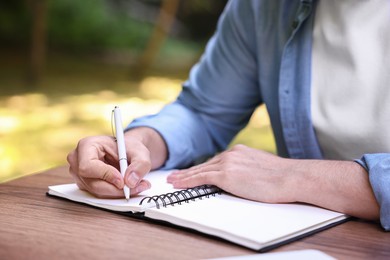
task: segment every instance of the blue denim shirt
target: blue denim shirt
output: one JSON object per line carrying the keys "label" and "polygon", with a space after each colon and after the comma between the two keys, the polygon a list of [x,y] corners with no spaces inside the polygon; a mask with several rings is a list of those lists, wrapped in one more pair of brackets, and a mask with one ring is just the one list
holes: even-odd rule
{"label": "blue denim shirt", "polygon": [[[169,152],[169,157],[163,168],[176,168],[185,167],[225,149],[232,139],[247,123],[255,108],[261,104],[266,104],[274,133],[278,155],[291,158],[322,159],[322,154],[311,121],[310,99],[311,77],[312,33],[316,1],[305,0],[263,1],[259,0],[247,1],[234,0],[229,2],[220,18],[216,32],[210,40],[200,61],[192,68],[189,78],[183,85],[183,89],[176,101],[168,105],[158,114],[136,119],[127,127],[148,126],[157,130],[165,139]],[[390,154],[379,153],[377,154],[368,154],[356,159],[369,173],[370,181],[381,210],[381,223],[386,230],[390,230]]]}

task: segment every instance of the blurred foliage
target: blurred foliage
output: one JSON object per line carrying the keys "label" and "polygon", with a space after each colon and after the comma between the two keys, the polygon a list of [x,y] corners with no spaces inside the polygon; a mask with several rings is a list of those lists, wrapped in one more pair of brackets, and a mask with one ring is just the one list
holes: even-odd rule
{"label": "blurred foliage", "polygon": [[29,40],[30,22],[30,17],[27,6],[25,1],[17,0],[13,1],[0,1],[0,45],[10,45],[8,44],[16,45],[14,44],[23,45],[27,45]]}
{"label": "blurred foliage", "polygon": [[[106,49],[142,49],[147,41],[154,26],[161,0],[87,0],[79,1],[59,0],[51,1],[47,0],[48,6],[47,31],[49,44],[51,48],[66,50],[92,51]],[[185,40],[193,40],[204,42],[214,30],[215,24],[227,0],[215,0],[211,1],[197,0],[187,0],[181,2],[177,16],[177,20],[171,33],[175,37]],[[0,45],[12,45],[29,46],[31,18],[28,0],[15,0],[11,1],[0,1]]]}
{"label": "blurred foliage", "polygon": [[49,44],[53,46],[67,48],[88,49],[125,48],[139,49],[145,44],[152,29],[153,25],[135,20],[127,15],[126,10],[110,7],[105,0],[86,0],[80,1],[56,0],[50,2],[49,11],[48,32]]}
{"label": "blurred foliage", "polygon": [[199,0],[182,0],[181,5],[177,14],[178,20],[187,27],[188,35],[188,39],[203,42],[209,39],[209,38],[215,30],[215,26],[209,26],[217,23],[219,16],[226,4],[228,0],[215,0],[211,1]]}
{"label": "blurred foliage", "polygon": [[[130,65],[148,40],[162,0],[86,0],[80,1],[58,0],[48,1],[47,37],[49,45],[43,78],[35,88],[31,88],[25,78],[30,40],[31,12],[29,4],[34,0],[13,0],[0,2],[0,178],[0,182],[56,166],[66,164],[66,154],[76,146],[79,139],[89,135],[111,134],[111,110],[116,105],[122,106],[124,121],[129,122],[135,117],[158,112],[162,106],[174,100],[181,89],[180,85],[187,77],[189,68],[198,57],[206,39],[213,33],[217,19],[227,0],[181,0],[176,22],[170,33],[171,37],[164,44],[154,66],[143,79],[137,80],[129,76]],[[269,151],[274,152],[275,146],[266,111],[263,106],[256,111],[249,124],[232,143],[241,143]]]}

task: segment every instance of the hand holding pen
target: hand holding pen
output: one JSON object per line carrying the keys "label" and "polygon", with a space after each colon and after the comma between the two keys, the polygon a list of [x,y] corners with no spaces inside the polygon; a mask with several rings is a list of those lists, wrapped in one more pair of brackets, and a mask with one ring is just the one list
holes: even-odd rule
{"label": "hand holding pen", "polygon": [[[141,127],[127,131],[124,135],[124,139],[127,146],[132,148],[126,151],[126,156],[131,163],[127,168],[124,179],[118,167],[118,148],[116,140],[110,136],[91,136],[81,139],[74,150],[69,153],[67,158],[69,165],[69,172],[80,189],[87,191],[93,195],[100,198],[124,198],[124,185],[126,184],[131,190],[131,195],[137,194],[151,187],[150,183],[142,178],[150,171],[153,164],[150,157],[150,151],[145,144],[145,140],[150,141],[156,146],[159,141],[154,139],[150,140],[146,135],[149,136],[153,129]],[[160,150],[158,154],[162,154]]]}
{"label": "hand holding pen", "polygon": [[[152,169],[155,169],[161,166],[166,159],[167,155],[166,147],[164,142],[160,135],[151,128],[139,127],[125,132],[123,140],[127,148],[123,151],[119,152],[117,142],[112,136],[92,136],[81,139],[75,149],[69,153],[67,159],[69,163],[69,172],[72,176],[80,189],[87,191],[99,198],[123,198],[126,191],[125,185],[130,189],[129,194],[134,195],[150,188],[150,183],[142,178]],[[124,177],[120,170],[120,166],[125,169]],[[121,161],[123,165],[130,163],[128,167],[118,165]],[[127,160],[119,160],[119,158],[124,158],[123,154],[125,154]],[[122,125],[116,129],[124,134],[120,129]]]}

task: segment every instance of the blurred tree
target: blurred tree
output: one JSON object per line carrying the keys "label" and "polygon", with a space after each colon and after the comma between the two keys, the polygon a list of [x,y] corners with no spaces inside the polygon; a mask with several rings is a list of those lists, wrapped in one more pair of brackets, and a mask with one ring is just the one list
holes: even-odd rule
{"label": "blurred tree", "polygon": [[179,0],[163,0],[160,9],[159,15],[155,23],[154,29],[144,50],[137,60],[137,61],[131,71],[134,77],[142,78],[145,72],[150,66],[153,62],[169,32],[173,24],[175,17],[179,4]]}
{"label": "blurred tree", "polygon": [[11,1],[0,1],[0,47],[7,47],[11,46],[15,47],[28,46],[29,40],[29,36],[30,24],[31,20],[29,11],[26,5],[26,0],[15,0]]}
{"label": "blurred tree", "polygon": [[178,21],[186,27],[190,39],[203,42],[207,40],[214,31],[219,15],[222,11],[227,1],[225,0],[214,1],[194,0],[189,1],[169,0],[163,0],[158,17],[154,23],[154,29],[143,52],[138,58],[132,70],[132,75],[141,78],[153,63],[174,24],[175,20]]}
{"label": "blurred tree", "polygon": [[35,87],[38,82],[42,78],[45,60],[46,52],[46,33],[47,23],[46,19],[47,15],[47,0],[29,0],[28,3],[30,7],[31,11],[32,18],[31,37],[31,41],[30,58],[28,70],[28,76],[29,86]]}
{"label": "blurred tree", "polygon": [[[50,48],[59,48],[65,51],[70,49],[71,51],[78,50],[87,51],[91,49],[129,48],[144,49],[153,29],[163,0],[86,0],[80,1],[57,0],[53,1],[46,1],[47,15],[47,40]],[[216,22],[227,0],[186,0],[180,2],[170,34],[176,37],[199,41],[207,39],[214,30]],[[33,4],[40,0],[20,0],[0,1],[0,46],[28,47],[30,42],[30,31],[32,23],[30,12]]]}
{"label": "blurred tree", "polygon": [[132,64],[137,63],[140,71],[151,66],[156,57],[160,54],[160,49],[166,51],[165,55],[182,55],[186,50],[190,54],[185,61],[184,56],[176,59],[180,63],[181,69],[184,62],[189,63],[193,52],[201,48],[214,30],[217,19],[227,0],[187,0],[183,1],[175,0],[86,0],[80,1],[58,0],[53,1],[43,0],[20,0],[0,1],[0,52],[7,54],[7,59],[0,60],[3,64],[11,59],[20,65],[27,66],[29,83],[34,83],[42,77],[45,66],[45,58],[49,61],[50,53],[54,52],[70,54],[76,53],[75,58],[80,58],[80,53],[85,57],[91,53],[95,57],[104,53],[108,60],[114,60],[123,64]]}
{"label": "blurred tree", "polygon": [[193,41],[204,42],[208,40],[215,30],[216,24],[218,20],[220,15],[224,8],[228,0],[215,0],[211,1],[199,0],[185,0],[187,1],[182,1],[179,10],[177,14],[177,18],[185,27],[188,32],[187,38]]}

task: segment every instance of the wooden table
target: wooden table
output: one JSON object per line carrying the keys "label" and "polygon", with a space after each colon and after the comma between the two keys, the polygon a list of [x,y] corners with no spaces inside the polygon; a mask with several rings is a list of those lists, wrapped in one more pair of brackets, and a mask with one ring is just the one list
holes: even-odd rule
{"label": "wooden table", "polygon": [[[52,185],[72,182],[65,166],[5,183],[0,185],[0,259],[7,259],[146,259],[194,259],[244,255],[257,253],[248,249],[220,240],[166,226],[158,225],[75,203],[46,196],[47,186]],[[390,259],[390,233],[384,232],[378,224],[364,221],[353,220],[271,251],[272,252],[305,249],[317,249],[339,259]]]}

